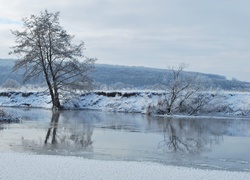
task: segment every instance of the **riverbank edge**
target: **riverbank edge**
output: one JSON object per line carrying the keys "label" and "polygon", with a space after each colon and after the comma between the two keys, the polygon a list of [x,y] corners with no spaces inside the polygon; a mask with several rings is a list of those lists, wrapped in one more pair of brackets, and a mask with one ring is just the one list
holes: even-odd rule
{"label": "riverbank edge", "polygon": [[[90,92],[77,95],[68,94],[61,98],[61,103],[65,110],[82,110],[86,109],[91,110],[96,110],[117,112],[128,113],[136,113],[147,114],[148,108],[150,106],[156,106],[159,101],[160,97],[165,92],[158,91],[154,92],[146,91],[139,92],[133,91],[97,91],[93,92]],[[216,94],[216,96],[214,92],[206,92],[211,94],[212,99],[204,108],[201,112],[195,115],[195,117],[199,116],[210,117],[208,116],[217,117],[234,117],[245,118],[250,117],[250,92],[223,92]],[[51,109],[52,105],[50,97],[48,93],[44,92],[29,92],[7,91],[2,91],[0,94],[0,106],[5,107],[13,107],[36,108],[40,108]],[[187,116],[186,114],[175,114],[176,117]]]}

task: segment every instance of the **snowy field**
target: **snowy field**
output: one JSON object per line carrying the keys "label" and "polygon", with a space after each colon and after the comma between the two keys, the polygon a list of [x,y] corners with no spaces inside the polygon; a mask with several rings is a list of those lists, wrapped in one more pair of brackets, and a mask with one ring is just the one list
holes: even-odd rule
{"label": "snowy field", "polygon": [[154,179],[161,180],[172,179],[179,180],[177,179],[208,180],[222,179],[229,180],[243,180],[250,179],[250,172],[236,172],[212,170],[206,170],[183,167],[167,166],[155,163],[139,162],[115,161],[105,161],[84,159],[79,157],[71,157],[40,155],[17,153],[0,153],[0,179],[16,180],[20,179],[24,180],[33,179],[39,180],[62,179],[81,179],[96,180],[100,179],[117,180],[127,179],[131,180]]}
{"label": "snowy field", "polygon": [[[70,109],[91,109],[109,111],[119,112],[140,113],[146,113],[149,105],[157,106],[160,96],[158,94],[162,92],[131,92],[129,91],[125,92],[119,91],[121,92],[103,92],[105,93],[109,93],[109,95],[103,95],[99,92],[76,96],[69,95],[61,98],[61,103],[65,108]],[[212,98],[208,104],[204,106],[202,115],[210,114],[208,115],[229,116],[250,116],[250,92],[211,92],[207,94]],[[51,108],[52,106],[51,99],[48,93],[40,92],[10,92],[0,91],[0,106],[31,107]],[[114,96],[110,96],[111,93]]]}

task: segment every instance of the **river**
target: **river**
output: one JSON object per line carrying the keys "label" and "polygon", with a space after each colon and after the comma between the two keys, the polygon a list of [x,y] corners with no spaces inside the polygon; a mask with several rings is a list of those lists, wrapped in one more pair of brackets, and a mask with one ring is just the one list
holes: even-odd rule
{"label": "river", "polygon": [[63,111],[53,114],[50,110],[34,108],[3,108],[6,112],[22,119],[21,123],[0,124],[0,152],[10,151],[40,154],[71,156],[78,156],[91,159],[111,160],[140,161],[158,162],[163,164],[208,169],[214,169],[236,171],[250,171],[250,119],[228,118],[170,117],[150,117],[140,114],[118,113],[86,110],[76,111]]}

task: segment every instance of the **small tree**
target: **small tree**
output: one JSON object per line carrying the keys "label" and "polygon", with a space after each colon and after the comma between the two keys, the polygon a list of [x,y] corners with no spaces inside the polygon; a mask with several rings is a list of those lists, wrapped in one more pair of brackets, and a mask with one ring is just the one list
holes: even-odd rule
{"label": "small tree", "polygon": [[[167,114],[172,114],[176,112],[179,112],[184,111],[185,106],[190,108],[192,106],[187,106],[188,101],[192,102],[191,101],[191,99],[197,96],[202,89],[202,78],[199,78],[199,76],[190,75],[190,74],[184,72],[184,70],[187,66],[188,65],[182,64],[178,67],[178,69],[171,68],[169,74],[164,80],[163,86],[165,90],[165,92],[162,99],[159,100],[158,105],[158,110],[157,108],[158,113]],[[196,112],[193,108],[191,112]],[[201,106],[197,106],[197,108],[201,108]],[[202,106],[203,108],[203,104],[200,102]],[[200,99],[201,101],[204,99]],[[186,113],[190,114],[189,112]]]}
{"label": "small tree", "polygon": [[20,85],[16,80],[12,79],[7,79],[2,85],[3,88],[8,88],[17,89],[21,86]]}
{"label": "small tree", "polygon": [[82,41],[79,45],[75,45],[71,42],[74,36],[69,35],[59,24],[59,12],[55,13],[50,13],[46,10],[40,13],[40,16],[31,15],[31,17],[22,19],[24,27],[24,31],[12,31],[12,33],[16,38],[15,42],[17,45],[12,47],[13,51],[9,54],[16,54],[20,59],[14,64],[13,70],[14,72],[24,67],[23,81],[26,82],[31,79],[38,78],[41,74],[44,77],[53,103],[53,109],[61,109],[59,94],[66,90],[77,90],[90,89],[91,83],[92,81],[89,75],[90,70],[94,67],[94,63],[96,59],[84,57],[83,52],[84,48],[84,44]]}

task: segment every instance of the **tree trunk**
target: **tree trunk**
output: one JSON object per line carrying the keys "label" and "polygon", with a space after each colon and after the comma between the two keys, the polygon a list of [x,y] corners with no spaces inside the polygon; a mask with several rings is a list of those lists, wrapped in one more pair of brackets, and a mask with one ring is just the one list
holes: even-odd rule
{"label": "tree trunk", "polygon": [[62,108],[60,102],[58,93],[54,95],[53,105],[52,109],[54,110],[58,110]]}
{"label": "tree trunk", "polygon": [[53,110],[56,110],[61,109],[61,106],[59,97],[58,88],[55,82],[54,83],[54,87],[53,85],[54,89],[54,97],[53,106]]}

